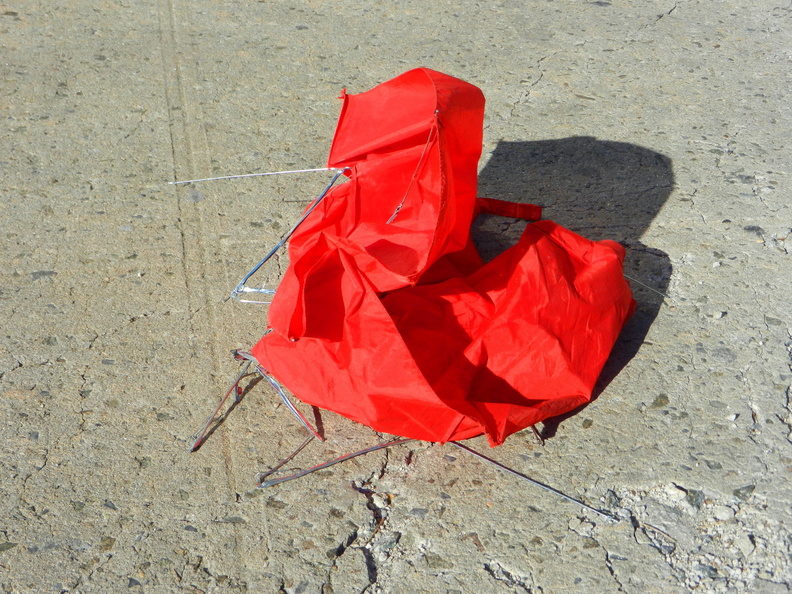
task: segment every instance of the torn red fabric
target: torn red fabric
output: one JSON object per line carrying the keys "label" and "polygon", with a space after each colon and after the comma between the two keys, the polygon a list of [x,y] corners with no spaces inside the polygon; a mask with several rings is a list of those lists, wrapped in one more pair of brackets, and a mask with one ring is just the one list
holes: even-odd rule
{"label": "torn red fabric", "polygon": [[343,415],[382,432],[429,441],[445,442],[486,434],[492,445],[500,444],[510,434],[585,403],[621,329],[635,307],[622,270],[624,248],[612,241],[592,242],[549,221],[530,223],[518,243],[484,265],[469,236],[473,218],[480,212],[532,220],[540,218],[540,207],[476,197],[477,165],[481,150],[484,106],[482,91],[464,81],[427,69],[415,69],[359,95],[346,94],[329,158],[329,167],[346,168],[350,181],[333,189],[292,236],[289,247],[290,264],[269,311],[270,332],[252,349],[252,355],[302,401]]}

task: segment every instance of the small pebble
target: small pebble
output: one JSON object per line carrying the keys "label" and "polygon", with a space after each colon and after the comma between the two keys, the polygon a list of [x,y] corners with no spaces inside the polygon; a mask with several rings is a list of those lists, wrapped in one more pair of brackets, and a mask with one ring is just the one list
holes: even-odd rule
{"label": "small pebble", "polygon": [[664,494],[670,501],[677,502],[683,500],[686,496],[686,491],[679,488],[674,485],[666,485],[663,489]]}
{"label": "small pebble", "polygon": [[639,529],[635,531],[635,538],[636,542],[640,545],[651,545],[652,541],[643,529]]}
{"label": "small pebble", "polygon": [[733,518],[735,514],[731,508],[724,506],[716,506],[713,510],[713,514],[716,519],[720,521],[725,521],[729,520]]}
{"label": "small pebble", "polygon": [[374,493],[371,497],[371,503],[378,509],[383,509],[388,507],[389,501],[387,495],[378,493]]}
{"label": "small pebble", "polygon": [[743,535],[735,541],[736,546],[740,549],[743,556],[747,558],[755,549],[754,539],[749,535]]}

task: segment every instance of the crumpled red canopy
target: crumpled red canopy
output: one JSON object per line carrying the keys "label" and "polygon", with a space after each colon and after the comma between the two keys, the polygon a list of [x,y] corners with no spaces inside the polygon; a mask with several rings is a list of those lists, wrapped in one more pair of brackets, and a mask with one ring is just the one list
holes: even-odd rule
{"label": "crumpled red canopy", "polygon": [[383,432],[429,441],[445,442],[486,434],[494,446],[509,435],[546,418],[567,412],[590,399],[593,386],[634,303],[622,269],[624,248],[612,241],[592,242],[547,220],[529,224],[518,243],[484,265],[470,239],[471,223],[480,210],[511,217],[539,218],[539,207],[476,198],[477,163],[481,152],[484,100],[481,90],[463,81],[428,69],[415,69],[359,95],[346,95],[329,158],[329,167],[348,168],[348,182],[333,189],[292,236],[289,247],[290,264],[269,310],[269,331],[251,351],[252,355],[302,401],[331,410]]}

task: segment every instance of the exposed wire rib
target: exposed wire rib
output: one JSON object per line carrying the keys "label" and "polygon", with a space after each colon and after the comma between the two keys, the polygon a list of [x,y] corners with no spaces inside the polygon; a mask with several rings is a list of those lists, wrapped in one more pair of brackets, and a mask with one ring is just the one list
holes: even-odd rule
{"label": "exposed wire rib", "polygon": [[238,284],[231,294],[231,297],[238,298],[241,293],[254,293],[275,294],[274,290],[270,289],[246,287],[245,284],[278,250],[282,248],[297,229],[310,215],[314,210],[325,198],[335,183],[345,172],[350,171],[348,167],[343,169],[332,169],[336,173],[317,198],[310,204],[301,217],[295,224],[269,252],[265,255],[263,259],[250,270]]}
{"label": "exposed wire rib", "polygon": [[405,202],[422,166],[432,140],[432,137],[437,125],[430,127],[429,134],[422,153],[404,195],[394,211],[385,224],[391,224],[397,217],[403,207]]}
{"label": "exposed wire rib", "polygon": [[673,300],[670,296],[630,276],[624,273],[624,277],[631,281],[636,283],[647,289],[660,295],[668,299]]}
{"label": "exposed wire rib", "polygon": [[305,439],[303,443],[298,446],[292,453],[275,464],[267,471],[258,474],[256,479],[257,485],[260,487],[265,478],[275,473],[283,466],[290,461],[310,443],[316,436],[311,435]]}
{"label": "exposed wire rib", "polygon": [[296,416],[303,426],[317,438],[321,442],[325,441],[324,437],[315,429],[313,427],[296,407],[292,403],[287,396],[278,381],[273,377],[262,367],[258,364],[257,369],[263,378],[274,387],[290,411]]}
{"label": "exposed wire rib", "polygon": [[620,521],[619,517],[609,512],[595,508],[552,487],[529,477],[528,476],[498,462],[456,441],[450,441],[449,443],[475,456],[480,459],[489,463],[504,471],[530,483],[598,514],[611,520]]}
{"label": "exposed wire rib", "polygon": [[206,178],[174,181],[168,182],[171,185],[178,185],[190,183],[211,181],[243,178],[267,176],[271,176],[285,174],[291,174],[313,172],[333,171],[333,168],[314,168],[310,169],[293,170],[270,172],[263,172],[247,174],[240,174]]}
{"label": "exposed wire rib", "polygon": [[217,416],[232,392],[236,392],[237,399],[240,395],[238,388],[240,381],[248,374],[248,370],[253,361],[248,360],[214,411],[209,417],[198,434],[190,448],[190,452],[196,451],[203,443],[209,431],[210,426]]}
{"label": "exposed wire rib", "polygon": [[258,488],[265,488],[302,477],[312,473],[356,457],[362,455],[375,451],[389,447],[413,441],[415,441],[411,439],[400,438],[389,442],[384,442],[368,448],[339,457],[329,461],[284,477],[276,478],[261,483]]}

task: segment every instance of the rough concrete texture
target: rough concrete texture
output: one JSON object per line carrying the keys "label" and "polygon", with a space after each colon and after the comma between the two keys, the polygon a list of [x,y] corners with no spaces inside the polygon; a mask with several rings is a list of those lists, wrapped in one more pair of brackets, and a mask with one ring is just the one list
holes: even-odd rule
{"label": "rough concrete texture", "polygon": [[[419,2],[139,0],[6,0],[0,8],[1,109],[0,354],[0,585],[4,592],[687,592],[787,592],[792,581],[790,355],[790,112],[792,17],[788,0],[551,1]],[[523,432],[489,453],[495,458],[624,519],[614,523],[500,472],[451,446],[416,443],[378,452],[268,490],[254,490],[254,475],[301,443],[305,433],[270,389],[258,383],[198,453],[188,454],[189,437],[210,412],[237,369],[228,350],[253,345],[265,328],[265,310],[225,300],[241,276],[281,236],[325,179],[313,176],[169,186],[174,179],[323,165],[334,129],[342,86],[356,93],[421,64],[479,84],[488,100],[480,194],[545,204],[547,216],[593,238],[613,237],[628,246],[627,274],[669,296],[633,284],[639,306],[605,370],[597,399],[579,413],[544,424],[545,446]],[[378,442],[382,436],[330,413],[323,414],[329,441],[310,445],[293,464],[304,466]],[[480,244],[490,253],[515,240],[519,225],[500,219],[476,224]]]}

